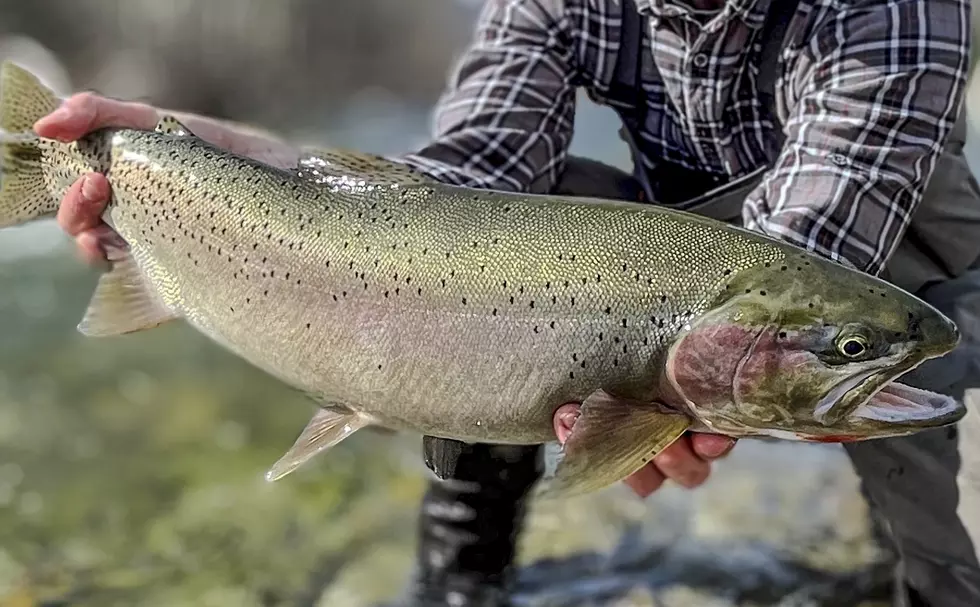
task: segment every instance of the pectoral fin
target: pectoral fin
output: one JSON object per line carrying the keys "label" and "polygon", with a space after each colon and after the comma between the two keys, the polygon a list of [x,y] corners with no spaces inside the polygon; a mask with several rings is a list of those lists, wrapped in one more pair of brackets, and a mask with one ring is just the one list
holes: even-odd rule
{"label": "pectoral fin", "polygon": [[344,413],[319,408],[293,445],[273,466],[266,474],[266,481],[276,481],[292,472],[321,452],[326,450],[340,442],[358,430],[371,424],[367,419],[356,413]]}
{"label": "pectoral fin", "polygon": [[690,419],[682,414],[668,411],[655,403],[642,403],[618,399],[601,390],[592,394],[583,402],[580,415],[563,447],[563,455],[552,478],[544,481],[540,493],[544,497],[585,493],[603,488],[623,479],[640,469],[656,455],[680,437],[690,425]]}

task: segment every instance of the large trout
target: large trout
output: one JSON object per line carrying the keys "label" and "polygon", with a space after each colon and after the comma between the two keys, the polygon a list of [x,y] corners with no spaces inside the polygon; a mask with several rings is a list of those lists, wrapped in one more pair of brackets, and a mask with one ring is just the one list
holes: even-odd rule
{"label": "large trout", "polygon": [[820,441],[846,441],[900,435],[955,422],[965,414],[962,405],[948,397],[895,383],[893,379],[958,344],[955,324],[931,306],[888,283],[767,237],[698,216],[654,206],[601,200],[505,193],[442,185],[393,162],[364,154],[324,151],[303,155],[295,170],[282,170],[213,147],[168,116],[152,131],[104,129],[71,144],[38,138],[31,125],[59,105],[60,101],[29,73],[9,63],[2,67],[0,228],[52,215],[70,184],[88,170],[106,174],[114,194],[104,218],[129,245],[110,252],[111,270],[102,275],[79,330],[90,336],[120,335],[181,318],[229,350],[315,399],[321,406],[294,445],[267,475],[275,480],[364,426],[374,425],[469,441],[534,444],[554,440],[552,414],[563,402],[584,402],[550,489],[582,492],[603,487],[636,470],[687,430]]}

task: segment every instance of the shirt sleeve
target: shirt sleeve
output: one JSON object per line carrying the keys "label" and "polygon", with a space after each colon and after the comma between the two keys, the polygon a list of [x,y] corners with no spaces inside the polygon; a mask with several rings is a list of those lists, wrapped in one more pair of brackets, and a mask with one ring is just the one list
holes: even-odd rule
{"label": "shirt sleeve", "polygon": [[969,66],[969,0],[882,0],[856,2],[825,20],[818,26],[799,60],[802,67],[786,79],[799,92],[784,127],[786,141],[776,162],[757,189],[746,200],[743,216],[745,225],[872,274],[879,274],[907,227],[960,110]]}
{"label": "shirt sleeve", "polygon": [[465,186],[540,193],[548,191],[556,184],[563,167],[572,135],[575,104],[574,74],[567,22],[559,2],[536,0],[487,0],[478,21],[474,40],[459,61],[435,110],[433,141],[417,152],[391,159],[407,164],[442,182]]}

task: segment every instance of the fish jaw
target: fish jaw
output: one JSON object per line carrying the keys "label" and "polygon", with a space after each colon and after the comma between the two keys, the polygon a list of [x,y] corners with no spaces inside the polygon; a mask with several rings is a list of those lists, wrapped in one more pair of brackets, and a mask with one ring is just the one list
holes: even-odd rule
{"label": "fish jaw", "polygon": [[920,430],[945,426],[956,423],[966,415],[966,407],[955,398],[898,382],[890,382],[852,412],[848,418],[854,427],[863,429],[862,433],[869,438],[904,435]]}
{"label": "fish jaw", "polygon": [[843,429],[837,433],[814,434],[803,432],[774,431],[761,433],[775,438],[824,443],[840,443],[857,442],[874,439],[905,436],[925,430],[947,426],[959,422],[966,414],[966,407],[955,398],[897,382],[892,382],[851,413]]}

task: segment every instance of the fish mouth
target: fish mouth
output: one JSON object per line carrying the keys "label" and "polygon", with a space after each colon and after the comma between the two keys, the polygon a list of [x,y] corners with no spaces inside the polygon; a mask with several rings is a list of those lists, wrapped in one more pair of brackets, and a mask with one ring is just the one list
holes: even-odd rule
{"label": "fish mouth", "polygon": [[[966,410],[962,403],[951,397],[896,381],[896,379],[916,365],[904,365],[900,368],[884,372],[873,369],[856,374],[830,391],[821,399],[815,412],[815,418],[825,426],[839,424],[845,416],[851,422],[879,424],[882,431],[894,426],[896,435],[906,433],[909,428],[922,428],[942,426],[954,423],[965,416]],[[885,435],[876,430],[875,435]]]}
{"label": "fish mouth", "polygon": [[892,380],[855,408],[850,417],[855,419],[881,423],[897,426],[909,426],[922,428],[948,425],[957,422],[965,416],[967,408],[955,398]]}

